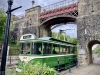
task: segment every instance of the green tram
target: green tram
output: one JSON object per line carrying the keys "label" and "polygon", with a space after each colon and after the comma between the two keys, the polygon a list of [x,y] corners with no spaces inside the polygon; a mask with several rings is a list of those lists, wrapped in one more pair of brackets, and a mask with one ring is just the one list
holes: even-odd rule
{"label": "green tram", "polygon": [[18,69],[17,67],[16,71],[22,70],[21,69],[25,63],[26,64],[32,62],[37,63],[35,62],[45,63],[52,68],[53,67],[57,69],[58,68],[58,64],[60,68],[63,67],[68,68],[69,58],[71,59],[70,62],[71,65],[74,65],[74,61],[75,61],[77,56],[75,54],[76,48],[76,44],[72,44],[72,43],[60,40],[50,37],[45,37],[37,38],[35,35],[31,34],[24,34],[26,35],[22,35],[20,39],[20,51],[18,63]]}

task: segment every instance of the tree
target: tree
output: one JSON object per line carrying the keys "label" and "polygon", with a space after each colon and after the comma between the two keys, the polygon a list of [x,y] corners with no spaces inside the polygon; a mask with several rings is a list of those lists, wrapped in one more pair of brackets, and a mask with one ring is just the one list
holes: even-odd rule
{"label": "tree", "polygon": [[[60,40],[64,40],[65,37],[65,41],[69,41],[70,40],[70,37],[68,35],[59,34],[60,33],[52,32],[52,36],[53,38],[60,39]],[[57,36],[58,35],[58,36]],[[57,37],[57,38],[56,38]]]}
{"label": "tree", "polygon": [[57,34],[56,32],[52,32],[52,37],[55,38],[56,38]]}
{"label": "tree", "polygon": [[6,14],[4,9],[2,8],[0,8],[0,41],[3,42],[4,38],[4,34],[6,22]]}
{"label": "tree", "polygon": [[76,44],[77,44],[77,38],[70,38],[70,42]]}
{"label": "tree", "polygon": [[93,53],[98,54],[100,54],[100,45],[98,45],[93,51]]}
{"label": "tree", "polygon": [[[0,8],[0,42],[3,43],[4,39],[5,30],[6,22],[6,18],[7,18],[5,10],[2,8]],[[13,40],[11,39],[14,38],[10,35],[9,36],[9,40],[8,42],[10,45]],[[12,19],[11,22],[12,24]]]}

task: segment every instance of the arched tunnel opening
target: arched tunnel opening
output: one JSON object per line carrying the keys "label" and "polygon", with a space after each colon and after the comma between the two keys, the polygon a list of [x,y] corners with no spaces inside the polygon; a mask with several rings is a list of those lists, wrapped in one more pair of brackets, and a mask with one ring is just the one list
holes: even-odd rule
{"label": "arched tunnel opening", "polygon": [[[62,24],[65,25],[68,23],[72,23],[76,24],[76,18],[71,16],[65,15],[67,16],[61,15],[60,16],[56,16],[46,20],[42,23],[41,23],[40,27],[41,26],[40,28],[44,28],[42,30],[44,29],[44,31],[39,30],[42,32],[43,36],[45,35],[46,36],[52,37],[52,29],[56,28],[57,27],[61,26]],[[42,36],[41,34],[40,37]],[[53,25],[53,28],[52,27]]]}
{"label": "arched tunnel opening", "polygon": [[88,45],[88,54],[89,60],[89,64],[94,63],[93,61],[94,61],[98,54],[95,54],[93,51],[93,47],[94,45],[96,49],[96,45],[99,44],[100,44],[100,41],[96,40],[93,40],[89,42]]}

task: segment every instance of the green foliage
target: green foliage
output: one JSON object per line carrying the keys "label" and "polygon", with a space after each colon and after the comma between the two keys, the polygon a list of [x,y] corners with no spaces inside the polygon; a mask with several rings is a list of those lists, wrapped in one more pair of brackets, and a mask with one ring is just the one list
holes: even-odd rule
{"label": "green foliage", "polygon": [[9,44],[10,48],[9,53],[9,55],[19,55],[20,49],[20,45],[19,44],[21,43],[14,44],[10,43],[12,44]]}
{"label": "green foliage", "polygon": [[52,32],[52,37],[55,38],[56,38],[57,34],[58,33]]}
{"label": "green foliage", "polygon": [[[65,36],[61,34],[59,34],[55,32],[52,32],[52,36],[53,38],[60,39],[60,40],[64,40],[65,37],[65,41],[69,41],[70,37],[66,35]],[[59,35],[57,36],[57,35]],[[56,37],[57,37],[57,38]]]}
{"label": "green foliage", "polygon": [[[4,39],[5,30],[6,22],[6,18],[7,18],[5,10],[2,8],[0,8],[0,42],[3,43]],[[12,36],[9,36],[9,41],[8,42],[11,46],[12,42],[12,38],[13,40]],[[12,19],[11,22],[12,24]]]}
{"label": "green foliage", "polygon": [[76,44],[77,44],[77,38],[70,38],[70,42]]}
{"label": "green foliage", "polygon": [[[68,41],[77,45],[77,38],[70,38],[70,41]],[[75,53],[77,56],[77,48],[75,48]]]}
{"label": "green foliage", "polygon": [[3,8],[0,8],[0,41],[3,42],[4,38],[4,34],[6,22],[6,16],[5,12]]}
{"label": "green foliage", "polygon": [[10,55],[19,55],[19,50],[20,52],[19,48],[15,47],[10,47],[9,54]]}
{"label": "green foliage", "polygon": [[16,75],[16,73],[15,69],[10,69],[6,68],[5,75]]}
{"label": "green foliage", "polygon": [[100,54],[100,45],[98,45],[93,51],[93,53],[98,54]]}
{"label": "green foliage", "polygon": [[15,74],[18,75],[57,75],[57,73],[54,69],[49,67],[45,64],[41,65],[43,64],[38,63],[33,65],[30,63],[31,64],[26,64],[25,67],[24,67],[22,72],[20,73]]}

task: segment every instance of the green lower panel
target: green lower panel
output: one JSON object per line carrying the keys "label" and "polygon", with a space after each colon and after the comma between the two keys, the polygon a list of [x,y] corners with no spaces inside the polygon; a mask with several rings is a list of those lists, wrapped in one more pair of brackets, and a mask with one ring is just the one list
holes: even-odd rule
{"label": "green lower panel", "polygon": [[[58,64],[58,58],[59,60],[59,65],[62,66],[60,65],[65,65],[67,69],[69,65],[69,58],[71,58],[70,61],[70,65],[74,65],[76,63],[74,63],[76,56],[77,55],[64,55],[66,56],[61,56],[51,57],[47,57],[43,56],[43,58],[37,58],[33,59],[27,63],[31,63],[34,64],[38,62],[39,62],[43,64],[43,63],[47,63],[45,64],[50,67],[55,67],[56,66],[57,68]],[[22,65],[21,60],[19,66],[22,67]],[[34,56],[33,55],[33,57],[34,57]]]}

